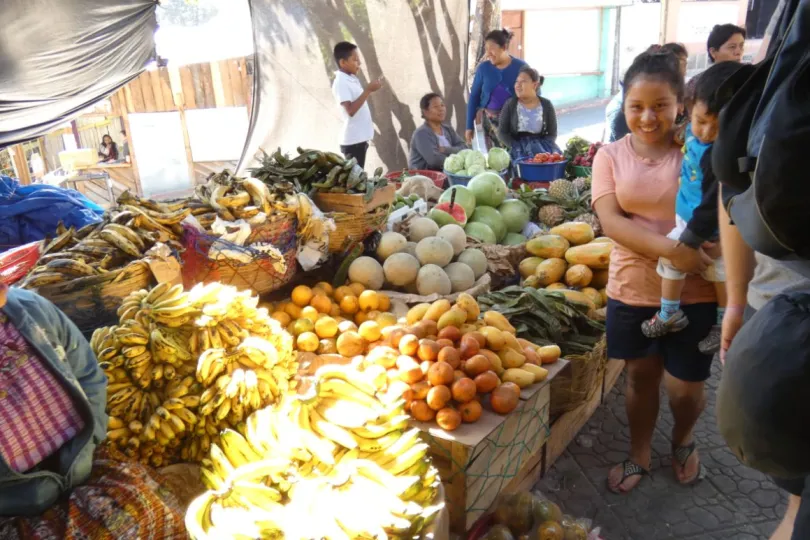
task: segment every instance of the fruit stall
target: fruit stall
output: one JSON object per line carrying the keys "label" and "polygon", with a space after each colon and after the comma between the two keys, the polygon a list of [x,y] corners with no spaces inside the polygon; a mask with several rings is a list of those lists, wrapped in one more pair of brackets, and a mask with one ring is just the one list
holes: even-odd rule
{"label": "fruit stall", "polygon": [[[107,442],[128,458],[161,470],[184,464],[194,468],[185,522],[191,538],[449,538],[450,533],[505,540],[536,529],[541,538],[586,538],[593,525],[566,515],[551,501],[529,492],[614,384],[622,365],[604,357],[604,310],[611,246],[590,208],[590,161],[599,147],[575,140],[562,156],[538,156],[513,165],[505,151],[464,151],[448,158],[444,174],[365,172],[356,162],[332,153],[300,148],[296,155],[263,153],[258,167],[242,178],[226,170],[213,174],[187,198],[160,202],[124,193],[98,222],[78,230],[62,227],[40,244],[13,285],[34,291],[57,304],[85,333],[107,377]],[[512,176],[523,167],[550,167],[548,187],[537,188]]]}

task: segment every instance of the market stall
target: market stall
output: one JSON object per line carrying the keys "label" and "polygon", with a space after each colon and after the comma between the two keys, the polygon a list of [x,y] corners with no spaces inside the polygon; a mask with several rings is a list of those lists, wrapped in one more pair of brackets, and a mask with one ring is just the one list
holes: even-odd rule
{"label": "market stall", "polygon": [[[407,172],[384,176],[381,169],[370,174],[336,154],[301,148],[296,155],[266,154],[249,176],[239,177],[226,170],[213,174],[187,198],[158,202],[124,192],[99,222],[45,239],[16,284],[51,299],[85,332],[107,378],[107,443],[117,455],[169,473],[167,483],[185,488],[186,526],[192,538],[253,537],[279,532],[290,537],[356,537],[366,535],[448,538],[448,532],[482,531],[494,520],[517,533],[524,525],[499,514],[504,499],[531,488],[597,406],[621,367],[605,358],[600,315],[612,242],[598,235],[598,221],[588,210],[588,179],[555,179],[547,189],[509,189],[499,154],[462,153],[468,177],[463,186],[456,168],[445,190],[432,178]],[[553,527],[580,529],[566,519],[552,514]]]}

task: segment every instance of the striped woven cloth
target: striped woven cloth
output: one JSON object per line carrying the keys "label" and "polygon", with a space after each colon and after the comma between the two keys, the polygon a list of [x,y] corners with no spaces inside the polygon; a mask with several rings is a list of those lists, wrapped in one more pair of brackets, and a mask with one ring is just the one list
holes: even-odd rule
{"label": "striped woven cloth", "polygon": [[155,470],[130,460],[120,452],[105,445],[98,449],[94,457],[92,474],[88,482],[73,489],[70,495],[40,516],[34,517],[0,518],[0,537],[4,540],[44,540],[81,539],[104,540],[151,540],[188,539],[184,524],[184,511],[176,496],[162,485],[163,479]]}

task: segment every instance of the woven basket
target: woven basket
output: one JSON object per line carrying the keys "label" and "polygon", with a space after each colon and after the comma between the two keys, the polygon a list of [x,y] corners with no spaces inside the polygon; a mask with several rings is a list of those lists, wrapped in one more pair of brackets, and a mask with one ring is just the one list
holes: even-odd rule
{"label": "woven basket", "polygon": [[554,418],[577,407],[589,399],[600,386],[607,362],[606,339],[604,335],[589,354],[565,356],[565,359],[569,361],[571,368],[560,374],[551,381],[551,388],[550,417]]}
{"label": "woven basket", "polygon": [[326,214],[334,221],[336,228],[329,235],[329,252],[334,253],[341,253],[351,242],[361,241],[374,232],[381,231],[385,228],[390,211],[390,207],[381,206],[369,213],[360,215],[337,212]]}
{"label": "woven basket", "polygon": [[268,217],[265,223],[253,227],[251,234],[246,242],[246,246],[255,243],[270,243],[283,254],[287,269],[283,272],[276,271],[267,255],[249,247],[232,245],[228,247],[241,251],[248,252],[252,258],[251,262],[244,263],[231,259],[212,260],[208,256],[211,246],[218,241],[218,237],[199,233],[195,229],[187,228],[184,241],[185,249],[183,256],[183,277],[184,285],[189,288],[198,283],[220,282],[244,290],[249,289],[258,294],[270,292],[282,287],[294,277],[297,269],[297,217],[293,213],[277,212]]}
{"label": "woven basket", "polygon": [[118,319],[116,312],[125,297],[138,290],[152,287],[156,282],[147,262],[137,259],[125,267],[95,276],[83,277],[60,283],[39,287],[36,292],[49,300],[64,312],[85,335],[90,334],[97,328],[116,323]]}
{"label": "woven basket", "polygon": [[333,253],[342,252],[350,243],[363,240],[375,231],[382,231],[386,225],[396,191],[394,186],[390,184],[377,190],[370,201],[365,201],[364,196],[357,194],[316,193],[312,201],[335,222],[336,228],[330,235],[329,244],[329,251]]}

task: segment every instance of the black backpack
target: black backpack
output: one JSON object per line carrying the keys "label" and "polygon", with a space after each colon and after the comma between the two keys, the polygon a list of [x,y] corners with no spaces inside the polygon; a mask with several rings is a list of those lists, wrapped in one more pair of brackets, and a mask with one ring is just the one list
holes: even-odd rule
{"label": "black backpack", "polygon": [[780,260],[801,262],[810,275],[810,265],[803,264],[810,259],[810,182],[807,178],[810,173],[810,0],[788,0],[775,31],[765,60],[755,66],[746,66],[724,83],[739,88],[719,116],[719,134],[712,151],[712,168],[722,185],[724,205],[747,243],[758,252]]}

